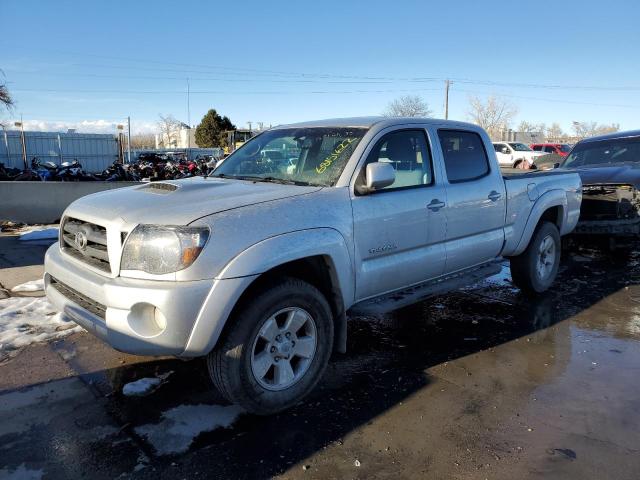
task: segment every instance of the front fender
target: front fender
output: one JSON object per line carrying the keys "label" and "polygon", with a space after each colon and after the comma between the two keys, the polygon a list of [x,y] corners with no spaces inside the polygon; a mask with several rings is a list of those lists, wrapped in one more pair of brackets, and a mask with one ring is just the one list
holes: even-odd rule
{"label": "front fender", "polygon": [[531,210],[519,241],[514,251],[506,253],[505,256],[515,256],[520,254],[526,249],[541,218],[545,211],[554,207],[560,207],[560,212],[557,221],[557,226],[562,235],[564,227],[567,223],[567,197],[564,190],[554,189],[545,193],[537,199]]}
{"label": "front fender", "polygon": [[319,228],[292,232],[268,238],[248,248],[231,260],[214,280],[214,284],[203,305],[189,337],[186,347],[181,356],[189,357],[205,355],[214,348],[235,305],[243,293],[262,273],[288,262],[314,256],[322,256],[329,257],[331,265],[335,291],[341,294],[345,311],[352,305],[354,297],[355,283],[351,259],[344,237],[336,229],[326,228]]}
{"label": "front fender", "polygon": [[324,256],[330,259],[334,270],[333,274],[337,283],[336,287],[340,292],[346,309],[353,303],[355,283],[351,257],[345,239],[337,230],[330,228],[317,228],[296,231],[268,238],[248,248],[231,260],[223,269],[217,278],[226,279],[257,275],[289,262],[313,256]]}

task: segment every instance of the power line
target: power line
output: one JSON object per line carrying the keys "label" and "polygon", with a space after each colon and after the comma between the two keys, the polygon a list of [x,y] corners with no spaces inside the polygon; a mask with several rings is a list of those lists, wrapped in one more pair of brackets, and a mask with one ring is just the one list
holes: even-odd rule
{"label": "power line", "polygon": [[[523,99],[556,103],[574,104],[579,105],[597,106],[608,107],[631,108],[636,109],[640,108],[640,106],[620,104],[613,104],[599,103],[565,100],[546,98],[524,96],[505,94],[498,94],[502,97]],[[481,94],[485,95],[488,93],[474,90],[456,89],[456,91],[466,93],[470,93]]]}
{"label": "power line", "polygon": [[[184,78],[185,73],[214,73],[210,70],[227,70],[223,72],[215,72],[219,75],[251,75],[289,77],[297,77],[321,79],[344,79],[391,82],[408,82],[417,83],[446,81],[447,77],[427,77],[423,76],[391,77],[318,73],[287,71],[259,69],[243,67],[231,67],[222,65],[200,64],[161,61],[135,58],[93,54],[83,54],[56,51],[55,53],[65,55],[108,59],[123,62],[136,62],[134,65],[77,64],[73,66],[86,66],[102,68],[116,68],[134,70],[168,71],[182,73]],[[455,83],[503,87],[547,89],[559,90],[560,89],[606,91],[631,91],[640,90],[640,86],[620,85],[609,86],[593,85],[552,84],[538,83],[524,83],[452,77],[447,78]],[[181,67],[180,69],[172,69],[152,67],[142,67],[141,64]],[[193,67],[206,70],[192,70]]]}
{"label": "power line", "polygon": [[[397,89],[375,90],[360,90],[326,91],[322,90],[312,91],[233,91],[205,90],[191,90],[190,94],[206,94],[229,95],[293,95],[316,94],[345,94],[368,93],[393,93],[410,92],[433,91],[440,91],[440,88],[426,88],[422,89]],[[12,89],[13,92],[55,93],[105,93],[128,94],[184,94],[185,90],[120,90],[112,89],[104,90],[82,89],[35,89],[27,88],[25,89]]]}

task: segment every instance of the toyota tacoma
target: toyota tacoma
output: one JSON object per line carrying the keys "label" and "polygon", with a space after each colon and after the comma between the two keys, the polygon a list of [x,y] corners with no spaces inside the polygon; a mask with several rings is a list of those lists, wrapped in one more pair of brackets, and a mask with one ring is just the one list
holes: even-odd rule
{"label": "toyota tacoma", "polygon": [[[152,183],[93,194],[73,202],[62,215],[59,241],[47,251],[45,263],[46,295],[64,315],[119,350],[142,355],[171,355],[179,357],[206,357],[212,381],[226,398],[251,412],[265,414],[281,411],[300,401],[320,379],[333,351],[345,352],[348,314],[394,310],[498,273],[503,259],[509,259],[514,282],[525,292],[534,293],[548,290],[556,276],[560,259],[560,236],[572,231],[579,217],[582,188],[578,174],[558,171],[502,175],[490,139],[484,130],[472,124],[432,119],[375,117],[331,120],[280,126],[255,136],[217,166],[209,176]],[[272,152],[282,152],[274,162]]]}

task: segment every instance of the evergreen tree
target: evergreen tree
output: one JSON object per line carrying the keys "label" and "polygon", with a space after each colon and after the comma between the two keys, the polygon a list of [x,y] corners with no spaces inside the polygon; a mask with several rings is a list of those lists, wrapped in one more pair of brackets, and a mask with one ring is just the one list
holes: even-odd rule
{"label": "evergreen tree", "polygon": [[227,145],[227,137],[225,132],[236,128],[227,116],[222,117],[217,113],[215,109],[210,109],[205,115],[198,126],[196,127],[195,138],[197,145],[202,148],[223,147]]}

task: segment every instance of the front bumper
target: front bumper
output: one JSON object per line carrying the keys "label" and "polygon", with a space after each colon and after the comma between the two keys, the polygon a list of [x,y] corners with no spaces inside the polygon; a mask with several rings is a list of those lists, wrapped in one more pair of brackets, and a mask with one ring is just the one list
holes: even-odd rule
{"label": "front bumper", "polygon": [[50,301],[66,318],[80,325],[116,349],[125,352],[142,355],[169,355],[190,357],[203,355],[212,349],[235,303],[253,277],[224,280],[211,279],[194,281],[164,281],[106,277],[88,269],[64,255],[56,243],[48,249],[45,258],[45,292]]}

